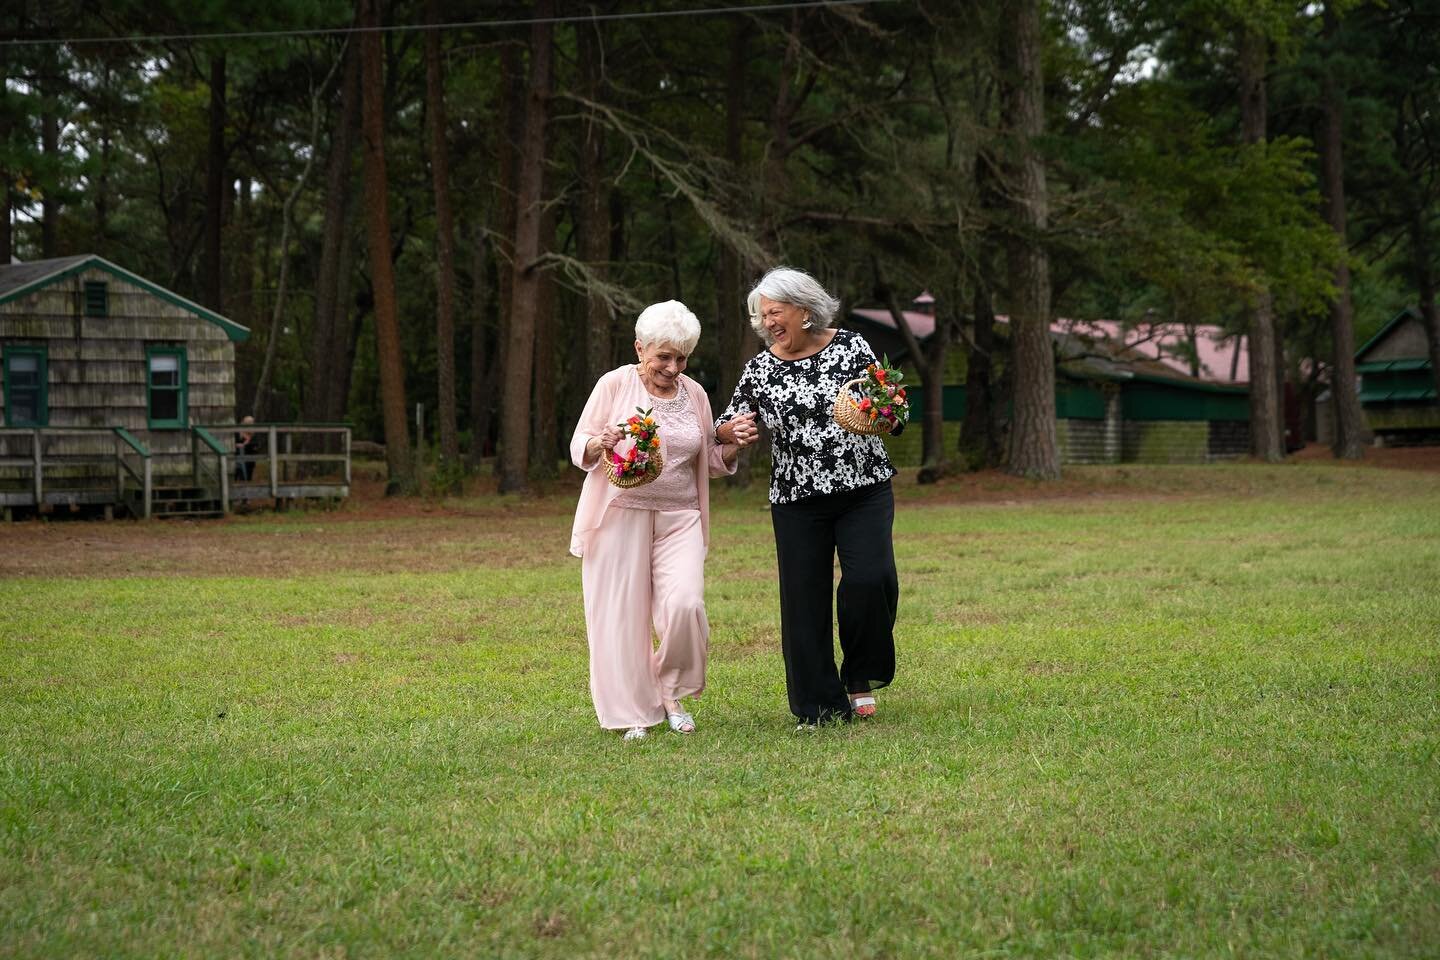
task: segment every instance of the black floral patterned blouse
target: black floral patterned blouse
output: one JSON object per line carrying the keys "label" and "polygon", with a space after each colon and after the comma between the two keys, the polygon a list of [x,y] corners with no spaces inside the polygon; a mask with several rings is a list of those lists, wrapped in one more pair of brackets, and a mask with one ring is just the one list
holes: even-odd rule
{"label": "black floral patterned blouse", "polygon": [[886,481],[896,474],[879,437],[848,433],[832,420],[833,401],[841,385],[860,376],[876,358],[868,343],[858,334],[838,328],[829,344],[810,357],[784,361],[765,349],[746,363],[729,404],[716,421],[717,426],[742,413],[755,412],[772,436],[771,503],[788,503],[811,496],[846,491]]}

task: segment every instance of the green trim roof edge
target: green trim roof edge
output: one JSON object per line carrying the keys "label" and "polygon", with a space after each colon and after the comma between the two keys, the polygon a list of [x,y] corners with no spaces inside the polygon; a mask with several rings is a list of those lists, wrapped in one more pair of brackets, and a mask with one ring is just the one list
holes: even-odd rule
{"label": "green trim roof edge", "polygon": [[1391,329],[1404,319],[1409,318],[1422,319],[1418,311],[1413,307],[1407,306],[1394,316],[1363,344],[1356,352],[1354,356],[1357,361],[1368,350],[1376,343],[1388,334]]}
{"label": "green trim roof edge", "polygon": [[1232,395],[1247,395],[1249,391],[1248,384],[1240,385],[1213,383],[1200,381],[1175,379],[1159,375],[1140,372],[1133,372],[1133,379],[1141,381],[1183,389]]}
{"label": "green trim roof edge", "polygon": [[98,255],[90,254],[78,262],[32,281],[0,297],[0,304],[4,304],[54,283],[89,269],[98,268],[118,278],[131,283],[164,300],[220,327],[232,342],[245,342],[250,336],[249,329],[119,266]]}
{"label": "green trim roof edge", "polygon": [[1356,373],[1403,372],[1408,372],[1426,370],[1430,369],[1430,362],[1428,358],[1402,358],[1397,360],[1364,362],[1356,365]]}

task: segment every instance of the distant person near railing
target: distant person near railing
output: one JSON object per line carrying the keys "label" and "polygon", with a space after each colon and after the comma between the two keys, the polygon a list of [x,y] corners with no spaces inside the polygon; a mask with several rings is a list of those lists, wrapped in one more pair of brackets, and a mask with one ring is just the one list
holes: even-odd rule
{"label": "distant person near railing", "polygon": [[[237,481],[250,482],[254,472],[254,461],[245,458],[253,456],[258,451],[259,442],[253,430],[241,430],[236,434],[234,446],[235,450],[235,465],[234,476]],[[240,421],[242,426],[253,425],[255,421],[253,416],[247,415]]]}

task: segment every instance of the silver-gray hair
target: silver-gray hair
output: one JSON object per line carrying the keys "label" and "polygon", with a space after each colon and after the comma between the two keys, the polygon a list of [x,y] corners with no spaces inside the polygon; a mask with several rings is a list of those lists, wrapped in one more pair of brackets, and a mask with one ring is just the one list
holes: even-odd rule
{"label": "silver-gray hair", "polygon": [[643,310],[637,319],[635,329],[635,338],[641,344],[642,348],[662,344],[670,344],[686,355],[691,354],[698,342],[701,330],[698,318],[683,304],[675,299],[651,305]]}
{"label": "silver-gray hair", "polygon": [[832,325],[840,308],[840,301],[832,296],[809,274],[795,268],[780,266],[770,270],[757,282],[748,295],[747,306],[751,326],[768,346],[772,341],[761,320],[759,302],[762,296],[770,300],[797,306],[805,310],[812,327],[822,329]]}

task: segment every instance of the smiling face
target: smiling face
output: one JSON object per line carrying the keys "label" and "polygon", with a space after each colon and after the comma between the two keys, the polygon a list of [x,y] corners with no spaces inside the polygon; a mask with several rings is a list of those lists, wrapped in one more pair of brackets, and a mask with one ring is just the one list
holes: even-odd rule
{"label": "smiling face", "polygon": [[808,331],[803,328],[803,324],[808,317],[807,310],[796,305],[772,300],[762,295],[759,299],[759,311],[763,327],[772,340],[773,344],[782,351],[794,351],[802,348]]}
{"label": "smiling face", "polygon": [[678,376],[686,369],[688,357],[673,344],[667,343],[644,345],[636,340],[635,347],[640,365],[640,376],[650,390],[660,396],[671,396],[675,390]]}

